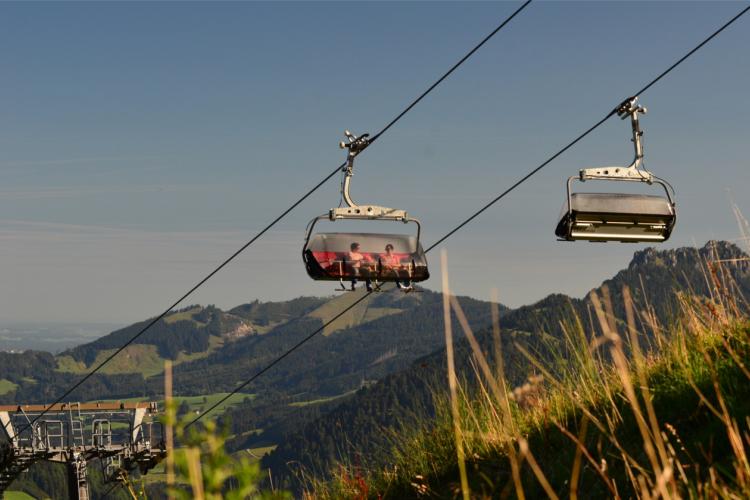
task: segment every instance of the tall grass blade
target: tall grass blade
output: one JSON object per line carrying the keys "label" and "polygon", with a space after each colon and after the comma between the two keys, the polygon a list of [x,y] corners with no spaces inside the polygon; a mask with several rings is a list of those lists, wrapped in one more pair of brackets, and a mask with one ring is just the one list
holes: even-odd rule
{"label": "tall grass blade", "polygon": [[452,325],[449,282],[448,275],[447,253],[444,249],[441,253],[444,323],[449,389],[450,393],[454,435],[461,485],[462,496],[464,500],[470,500],[470,493],[466,469],[460,418],[457,396],[457,381],[455,369],[452,332]]}

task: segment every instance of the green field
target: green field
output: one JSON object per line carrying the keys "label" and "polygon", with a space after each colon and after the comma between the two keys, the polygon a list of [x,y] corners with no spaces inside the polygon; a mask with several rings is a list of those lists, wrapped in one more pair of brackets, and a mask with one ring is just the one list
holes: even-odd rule
{"label": "green field", "polygon": [[387,316],[395,314],[403,313],[404,309],[385,307],[378,307],[376,308],[368,308],[362,321],[362,323],[366,323]]}
{"label": "green field", "polygon": [[[271,452],[278,446],[273,445],[271,446],[254,448],[238,451],[231,455],[238,458],[248,456],[251,462],[256,462],[263,458],[263,456]],[[166,466],[165,462],[161,462],[144,476],[141,476],[144,484],[166,483]],[[25,500],[33,497],[18,497],[19,500]],[[185,480],[178,477],[177,482],[182,482]],[[137,479],[134,484],[139,484],[140,479]]]}
{"label": "green field", "polygon": [[[159,483],[166,483],[167,480],[166,475],[166,463],[163,461],[152,469],[145,475],[140,476],[140,478],[134,481],[134,484],[140,484],[142,479],[144,485]],[[178,474],[176,478],[176,484],[187,484],[184,478],[180,478]]]}
{"label": "green field", "polygon": [[[356,326],[372,321],[385,316],[402,312],[402,309],[385,307],[381,308],[371,308],[370,304],[373,300],[371,296],[353,307],[324,329],[323,334],[325,336],[331,335],[337,331]],[[340,313],[341,310],[350,306],[356,301],[365,293],[363,288],[353,293],[346,293],[336,298],[325,303],[308,314],[309,317],[318,318],[325,323]]]}
{"label": "green field", "polygon": [[[162,373],[165,359],[159,355],[157,346],[149,344],[134,344],[125,348],[121,354],[114,358],[103,367],[101,373],[108,374],[140,373],[145,377],[155,376]],[[59,356],[57,358],[57,371],[81,374],[87,373],[91,367],[102,363],[114,353],[116,349],[106,349],[98,352],[95,360],[89,365],[81,361],[77,361],[71,356]],[[211,335],[209,339],[209,346],[206,351],[189,354],[181,351],[174,361],[175,365],[207,357],[212,352],[224,345],[224,339]],[[193,315],[201,312],[202,308],[197,306],[188,310],[172,314],[165,318],[164,322],[169,324],[181,321],[191,321],[198,326],[205,326],[205,324],[194,319]]]}
{"label": "green field", "polygon": [[302,401],[289,403],[289,407],[302,407],[310,405],[318,404],[327,402],[335,400],[348,395],[354,394],[358,390],[353,390],[342,394],[334,396],[312,400],[306,401]]}
{"label": "green field", "polygon": [[[101,370],[104,374],[140,373],[147,377],[163,372],[163,359],[159,356],[156,345],[134,344],[125,348],[120,355],[116,357]],[[62,356],[57,358],[59,372],[85,373],[90,369],[84,362],[76,361],[70,356]],[[106,349],[98,352],[95,360],[91,366],[98,365],[115,352],[115,349]]]}
{"label": "green field", "polygon": [[[185,401],[190,408],[190,412],[196,415],[201,414],[221,399],[230,393],[223,392],[202,396],[189,396],[185,397],[175,396],[174,398],[179,406]],[[214,418],[224,412],[229,406],[241,403],[246,398],[252,399],[255,395],[242,393],[238,393],[233,395],[212,411],[210,417]]]}
{"label": "green field", "polygon": [[283,320],[281,321],[270,321],[266,324],[262,325],[251,323],[253,329],[258,335],[262,335],[269,332],[275,328],[283,324],[287,323],[287,320]]}
{"label": "green field", "polygon": [[18,386],[18,385],[6,379],[0,379],[0,395],[3,395],[11,392],[15,390]]}
{"label": "green field", "polygon": [[34,498],[26,493],[18,491],[5,491],[3,498],[5,500],[34,500]]}
{"label": "green field", "polygon": [[239,451],[233,454],[234,456],[239,457],[248,456],[252,463],[260,460],[267,454],[271,452],[276,449],[277,445],[273,445],[264,447],[252,448]]}
{"label": "green field", "polygon": [[[147,377],[155,376],[163,372],[164,363],[165,359],[160,356],[155,345],[145,344],[134,344],[125,348],[120,355],[112,359],[100,372],[107,374],[140,373]],[[94,362],[89,367],[83,362],[74,360],[71,356],[61,356],[57,358],[58,371],[82,374],[87,373],[91,366],[95,366],[101,363],[115,352],[115,348],[99,351]],[[206,357],[212,352],[222,346],[224,342],[221,338],[214,336],[209,336],[209,347],[206,351],[189,354],[181,352],[173,363],[176,365]]]}
{"label": "green field", "polygon": [[[183,402],[187,403],[190,413],[196,416],[202,413],[230,393],[224,392],[220,392],[206,395],[192,396],[175,396],[174,399],[179,407]],[[247,398],[253,399],[255,394],[241,393],[235,393],[211,412],[210,417],[215,418],[225,411],[228,407],[242,402]],[[150,398],[140,397],[134,398],[100,400],[103,402],[141,402],[148,401]],[[160,410],[164,409],[164,400],[158,400],[157,403]]]}
{"label": "green field", "polygon": [[200,322],[194,319],[192,315],[199,313],[202,309],[199,305],[188,310],[168,315],[164,320],[165,323],[170,324],[180,321],[191,321],[197,325],[201,326],[205,326],[205,323]]}

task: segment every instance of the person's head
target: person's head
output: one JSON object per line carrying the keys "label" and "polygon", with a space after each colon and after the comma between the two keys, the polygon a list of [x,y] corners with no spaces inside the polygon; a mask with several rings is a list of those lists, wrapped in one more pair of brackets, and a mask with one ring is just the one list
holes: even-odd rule
{"label": "person's head", "polygon": [[357,242],[353,242],[350,246],[351,251],[358,251],[360,247],[360,244]]}
{"label": "person's head", "polygon": [[390,253],[389,254],[393,251],[394,248],[393,245],[389,243],[389,244],[386,245],[385,249],[386,253]]}

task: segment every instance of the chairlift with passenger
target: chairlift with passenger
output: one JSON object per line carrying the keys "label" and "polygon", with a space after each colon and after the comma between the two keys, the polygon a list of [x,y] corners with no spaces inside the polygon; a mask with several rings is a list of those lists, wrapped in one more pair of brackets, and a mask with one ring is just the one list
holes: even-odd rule
{"label": "chairlift with passenger", "polygon": [[[394,282],[405,292],[414,291],[413,283],[424,281],[429,278],[426,256],[420,241],[421,226],[418,220],[412,217],[404,210],[372,205],[358,205],[352,199],[349,192],[353,174],[355,157],[369,145],[368,133],[357,137],[345,130],[348,142],[341,142],[339,147],[348,149],[347,161],[342,171],[341,195],[346,206],[331,209],[325,214],[313,218],[308,225],[302,255],[308,275],[314,280],[339,281],[341,291],[354,291],[358,281],[365,281],[368,291],[379,291],[383,283]],[[394,221],[416,224],[416,236],[365,232],[351,233],[313,233],[316,223],[322,220]],[[350,288],[346,286],[345,281],[350,283]]]}
{"label": "chairlift with passenger", "polygon": [[[561,212],[555,233],[561,241],[583,240],[595,242],[662,242],[668,240],[676,221],[676,208],[674,200],[674,191],[670,184],[641,167],[643,161],[642,132],[639,125],[638,115],[647,113],[646,108],[637,104],[637,97],[632,97],[623,102],[617,109],[617,114],[623,119],[630,117],[635,151],[635,158],[628,167],[601,167],[581,169],[578,176],[569,177],[567,184],[567,198]],[[650,185],[656,183],[662,186],[666,193],[666,197],[650,195],[617,193],[571,193],[571,183],[576,178],[582,182],[590,180],[645,182]]]}

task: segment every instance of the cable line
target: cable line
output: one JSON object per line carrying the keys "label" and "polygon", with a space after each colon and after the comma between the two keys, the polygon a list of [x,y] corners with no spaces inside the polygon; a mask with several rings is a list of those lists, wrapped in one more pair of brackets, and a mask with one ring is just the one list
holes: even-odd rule
{"label": "cable line", "polygon": [[[532,170],[519,180],[473,214],[429,247],[426,251],[427,252],[443,242],[504,197],[561,155],[566,151],[600,126],[611,117],[616,114],[622,103],[620,103],[604,117],[537,167]],[[646,91],[704,46],[710,41],[750,10],[750,6],[748,6],[723,25],[677,61],[638,91],[633,96],[638,96]],[[629,101],[632,97],[625,100]]]}
{"label": "cable line", "polygon": [[741,11],[717,30],[668,68],[646,85],[639,91],[632,95],[638,96],[647,90],[687,59],[718,35],[742,16],[750,9],[750,5]]}
{"label": "cable line", "polygon": [[[105,365],[148,330],[217,273],[262,236],[318,189],[346,166],[347,162],[344,162],[284,211],[250,240],[224,261],[163,312],[151,321],[120,347],[90,371],[23,428],[21,432],[30,427],[52,407],[56,404],[60,403],[75,390],[101,369]],[[369,143],[373,142],[388,130],[426,96],[431,92],[480,48],[503,28],[518,14],[530,4],[532,0],[528,0],[516,10],[451,68],[371,139]]]}
{"label": "cable line", "polygon": [[61,402],[76,389],[91,377],[116,356],[136,340],[183,301],[240,254],[313,193],[338,172],[343,167],[339,167],[327,176],[257,234],[200,281],[168,308],[158,316],[153,319],[113,353],[106,358],[70,388],[34,420],[35,421],[40,417],[46,413],[48,409],[56,404]]}
{"label": "cable line", "polygon": [[433,249],[473,220],[474,219],[535,174],[589,134],[609,119],[612,115],[616,113],[616,110],[613,110],[555,154],[543,163],[531,171],[499,195],[434,243],[425,250],[426,253]]}
{"label": "cable line", "polygon": [[384,133],[389,129],[445,79],[451,74],[506,25],[518,14],[528,6],[532,0],[528,0],[523,4],[495,29],[461,59],[423,93],[416,99],[379,132],[372,137],[369,142],[371,143],[375,141]]}
{"label": "cable line", "polygon": [[[596,129],[616,113],[621,104],[614,109],[588,129],[573,140],[540,165],[531,171],[457,226],[426,249],[425,253],[429,252],[458,231],[516,188]],[[312,333],[303,339],[235,389],[189,423],[186,427],[191,426],[239,391],[255,380],[268,370],[322,331],[330,324],[369,296],[372,292],[367,293]],[[643,93],[696,52],[712,39],[750,10],[750,6],[748,6],[667,69],[641,89],[636,95]]]}

